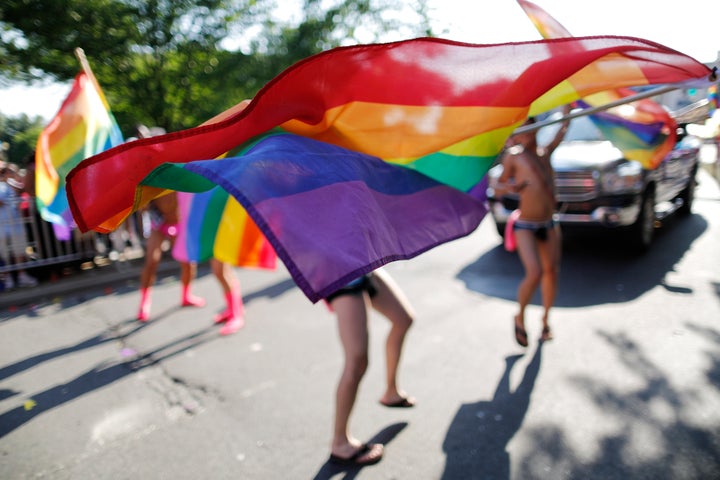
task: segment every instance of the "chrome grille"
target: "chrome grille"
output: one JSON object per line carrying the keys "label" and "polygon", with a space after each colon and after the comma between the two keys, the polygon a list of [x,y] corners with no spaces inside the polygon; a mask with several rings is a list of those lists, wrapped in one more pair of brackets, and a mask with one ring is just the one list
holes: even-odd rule
{"label": "chrome grille", "polygon": [[589,200],[596,197],[597,185],[597,181],[593,171],[582,171],[578,172],[555,172],[555,182],[558,202],[577,202]]}

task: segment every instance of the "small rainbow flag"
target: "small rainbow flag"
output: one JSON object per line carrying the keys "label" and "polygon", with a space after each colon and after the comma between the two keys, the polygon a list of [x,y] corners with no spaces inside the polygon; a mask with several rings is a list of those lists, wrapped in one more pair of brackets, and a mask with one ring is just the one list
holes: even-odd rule
{"label": "small rainbow flag", "polygon": [[122,134],[99,87],[82,71],[76,77],[69,94],[52,120],[41,133],[38,139],[36,149],[36,183],[35,188],[38,209],[44,219],[53,224],[57,237],[62,240],[68,239],[73,225],[66,192],[66,175],[84,159],[123,143]]}
{"label": "small rainbow flag", "polygon": [[[235,108],[196,128],[124,144],[83,161],[68,176],[68,193],[74,218],[82,230],[111,231],[126,217],[166,189],[198,193],[220,186],[244,207],[308,298],[315,302],[358,276],[393,261],[411,258],[429,249],[472,232],[487,212],[485,202],[469,193],[483,179],[511,132],[527,118],[602,91],[629,86],[688,82],[703,83],[713,73],[707,66],[685,55],[652,42],[632,37],[582,37],[492,45],[476,45],[433,38],[422,38],[393,43],[340,47],[308,58],[290,67],[261,89],[245,109]],[[217,158],[235,148],[240,148],[230,156]]]}

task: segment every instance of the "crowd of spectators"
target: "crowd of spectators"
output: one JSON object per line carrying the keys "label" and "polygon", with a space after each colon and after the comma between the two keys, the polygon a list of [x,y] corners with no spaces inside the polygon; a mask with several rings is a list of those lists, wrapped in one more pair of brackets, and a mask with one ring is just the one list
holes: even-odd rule
{"label": "crowd of spectators", "polygon": [[[32,254],[32,249],[28,243],[28,235],[27,228],[30,216],[30,207],[29,203],[31,198],[26,181],[26,172],[14,164],[2,161],[0,165],[0,265],[21,265],[26,263]],[[37,285],[37,279],[29,274],[24,267],[20,267],[4,273],[2,281],[4,290],[11,289],[16,287],[31,287]]]}
{"label": "crowd of spectators", "polygon": [[141,215],[133,216],[117,231],[110,234],[82,233],[72,227],[69,239],[58,238],[53,224],[43,219],[36,205],[35,192],[34,157],[27,162],[28,168],[24,168],[0,158],[0,292],[21,288],[35,287],[42,280],[60,278],[77,270],[107,264],[116,260],[122,260],[142,255],[145,234]]}

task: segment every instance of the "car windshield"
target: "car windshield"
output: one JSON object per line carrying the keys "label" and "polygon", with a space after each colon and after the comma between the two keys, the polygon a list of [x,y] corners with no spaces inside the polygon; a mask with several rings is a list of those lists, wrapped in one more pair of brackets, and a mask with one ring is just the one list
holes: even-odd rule
{"label": "car windshield", "polygon": [[677,143],[675,147],[677,149],[689,149],[700,148],[702,145],[702,141],[697,137],[690,135],[684,137],[679,141]]}

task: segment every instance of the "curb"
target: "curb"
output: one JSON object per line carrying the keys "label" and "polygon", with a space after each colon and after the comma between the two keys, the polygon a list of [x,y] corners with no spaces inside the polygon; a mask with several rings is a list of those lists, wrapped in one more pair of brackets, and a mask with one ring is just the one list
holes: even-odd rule
{"label": "curb", "polygon": [[[144,261],[142,258],[123,262],[115,262],[109,265],[78,272],[55,281],[45,281],[32,288],[19,288],[6,292],[0,293],[0,309],[16,308],[53,299],[57,297],[80,292],[96,292],[112,285],[134,279],[139,280]],[[179,264],[171,259],[163,259],[158,267],[157,275],[164,275],[171,273],[179,273]]]}

